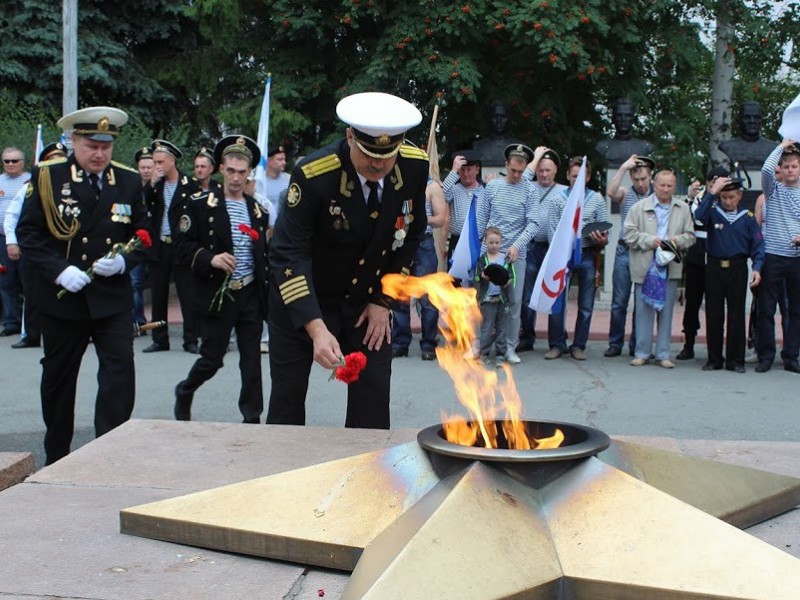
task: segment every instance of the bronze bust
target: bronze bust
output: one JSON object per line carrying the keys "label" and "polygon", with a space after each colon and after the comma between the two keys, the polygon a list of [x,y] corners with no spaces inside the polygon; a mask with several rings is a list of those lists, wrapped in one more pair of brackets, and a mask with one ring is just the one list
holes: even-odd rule
{"label": "bronze bust", "polygon": [[614,139],[598,141],[595,147],[598,153],[605,158],[608,167],[617,168],[632,155],[649,156],[654,151],[654,146],[649,142],[633,137],[632,132],[632,127],[636,119],[633,102],[627,98],[619,98],[615,104],[612,116],[612,121],[615,127]]}
{"label": "bronze bust", "polygon": [[508,145],[524,143],[523,141],[508,136],[507,132],[510,122],[510,111],[508,106],[504,101],[494,100],[489,105],[489,115],[490,135],[479,139],[472,143],[472,149],[483,166],[500,167],[505,164],[504,150]]}
{"label": "bronze bust", "polygon": [[740,166],[749,171],[754,170],[760,170],[766,158],[777,147],[777,142],[761,137],[760,132],[762,121],[761,105],[754,101],[746,101],[740,106],[739,121],[740,136],[723,142],[719,144],[719,149],[726,154],[733,164],[738,162]]}

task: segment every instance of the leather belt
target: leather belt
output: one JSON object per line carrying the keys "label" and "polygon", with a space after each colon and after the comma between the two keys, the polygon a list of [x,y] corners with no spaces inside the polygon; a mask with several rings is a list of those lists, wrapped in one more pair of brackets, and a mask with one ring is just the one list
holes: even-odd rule
{"label": "leather belt", "polygon": [[172,240],[171,236],[160,236],[161,243],[162,242],[168,244],[172,244]]}
{"label": "leather belt", "polygon": [[726,259],[723,259],[709,256],[708,259],[712,262],[718,264],[720,268],[726,269],[730,267],[735,264],[740,264],[747,261],[747,256],[737,256]]}
{"label": "leather belt", "polygon": [[237,291],[242,289],[247,286],[253,282],[255,278],[253,274],[250,274],[240,279],[234,280],[230,280],[228,284],[228,288],[233,291]]}

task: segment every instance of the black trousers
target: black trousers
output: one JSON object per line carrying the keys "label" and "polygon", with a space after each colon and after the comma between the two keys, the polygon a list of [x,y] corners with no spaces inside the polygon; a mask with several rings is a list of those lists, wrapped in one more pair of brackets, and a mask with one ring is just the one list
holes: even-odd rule
{"label": "black trousers", "polygon": [[686,301],[684,314],[682,324],[685,338],[694,340],[700,328],[700,324],[699,315],[706,289],[706,266],[698,260],[687,260],[684,267],[685,281],[685,297]]}
{"label": "black trousers", "polygon": [[48,465],[69,454],[74,430],[74,414],[77,380],[82,359],[91,337],[99,360],[98,381],[94,421],[96,436],[101,436],[129,419],[134,406],[135,392],[135,375],[133,349],[133,331],[129,310],[106,318],[71,320],[43,314],[41,318],[44,356],[42,360],[41,403],[46,430],[44,445]]}
{"label": "black trousers", "polygon": [[223,359],[230,341],[231,331],[235,329],[239,355],[239,365],[241,384],[238,404],[245,423],[259,423],[263,408],[263,398],[260,342],[263,325],[263,313],[260,305],[257,285],[253,283],[239,290],[230,292],[235,300],[225,299],[220,316],[200,316],[204,334],[200,348],[200,357],[195,361],[186,379],[179,383],[176,391],[181,394],[192,394],[204,383],[213,377],[223,365]]}
{"label": "black trousers", "polygon": [[[347,408],[345,426],[356,428],[388,429],[390,425],[389,407],[391,371],[391,344],[384,343],[379,351],[370,351],[362,343],[366,330],[367,324],[355,327],[359,314],[349,314],[337,306],[322,307],[324,323],[338,341],[344,355],[357,351],[363,352],[367,358],[367,363],[358,380],[347,386]],[[313,343],[304,329],[293,329],[286,315],[271,309],[269,317],[271,391],[267,420],[268,424],[305,425],[305,402],[310,372],[313,361]],[[342,386],[342,382],[330,382],[330,386]]]}
{"label": "black trousers", "polygon": [[[160,245],[158,261],[150,264],[152,303],[152,321],[168,321],[169,291],[171,276],[174,280],[183,318],[183,344],[197,343],[199,335],[197,323],[198,318],[191,307],[192,275],[188,266],[175,265],[174,246],[162,242]],[[152,337],[153,342],[169,347],[169,336],[168,327],[153,329]]]}
{"label": "black trousers", "polygon": [[[748,281],[747,257],[730,259],[728,268],[722,266],[727,263],[713,257],[708,257],[706,268],[706,321],[708,360],[715,365],[722,366],[725,359],[728,367],[744,366],[746,339],[745,326],[746,318],[745,304]],[[723,359],[723,343],[726,308],[727,310],[727,333],[725,347],[725,355]]]}
{"label": "black trousers", "polygon": [[800,352],[800,258],[766,254],[761,273],[762,280],[758,287],[758,345],[759,361],[773,362],[776,354],[774,319],[777,304],[785,284],[788,308],[788,328],[784,337],[782,355],[784,362],[788,360],[797,360]]}
{"label": "black trousers", "polygon": [[23,312],[25,335],[26,338],[34,342],[39,342],[41,337],[41,319],[35,293],[35,269],[23,256],[20,260],[21,273],[24,297]]}

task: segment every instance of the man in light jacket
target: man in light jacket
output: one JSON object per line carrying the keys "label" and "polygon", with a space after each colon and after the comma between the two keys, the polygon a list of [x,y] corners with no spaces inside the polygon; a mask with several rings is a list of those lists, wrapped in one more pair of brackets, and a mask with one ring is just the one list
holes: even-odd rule
{"label": "man in light jacket", "polygon": [[[667,170],[657,173],[654,186],[655,192],[634,205],[630,210],[624,223],[624,238],[629,247],[631,278],[635,286],[636,328],[637,335],[635,357],[630,364],[635,367],[647,364],[652,351],[653,325],[657,311],[643,300],[643,285],[657,248],[663,248],[665,241],[680,254],[695,243],[694,227],[690,210],[686,203],[673,198],[676,182],[675,174]],[[675,368],[669,357],[669,350],[673,310],[678,283],[681,277],[681,265],[674,260],[666,265],[666,291],[663,308],[658,311],[658,320],[655,356],[658,364],[664,368]]]}

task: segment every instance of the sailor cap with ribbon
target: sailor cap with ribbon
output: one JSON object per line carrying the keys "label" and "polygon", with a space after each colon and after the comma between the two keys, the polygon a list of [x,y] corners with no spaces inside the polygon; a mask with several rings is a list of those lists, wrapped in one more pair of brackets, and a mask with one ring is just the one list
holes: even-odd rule
{"label": "sailor cap with ribbon", "polygon": [[377,92],[365,92],[351,95],[342,99],[338,104],[336,110],[338,117],[350,126],[357,146],[367,156],[378,159],[386,159],[394,157],[398,152],[407,131],[421,122],[422,116],[419,110],[412,104],[398,97],[389,94]]}
{"label": "sailor cap with ribbon", "polygon": [[84,136],[95,141],[114,142],[120,130],[128,122],[128,115],[122,110],[110,107],[100,106],[86,108],[75,111],[64,116],[56,124],[65,131],[71,131],[78,135]]}
{"label": "sailor cap with ribbon", "polygon": [[161,139],[157,139],[152,142],[151,147],[152,153],[160,152],[167,153],[177,160],[183,157],[183,152],[174,144],[166,140]]}

